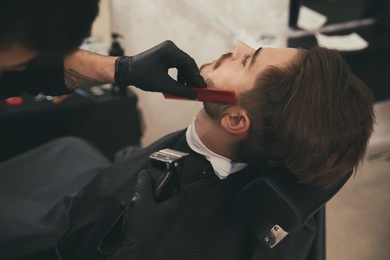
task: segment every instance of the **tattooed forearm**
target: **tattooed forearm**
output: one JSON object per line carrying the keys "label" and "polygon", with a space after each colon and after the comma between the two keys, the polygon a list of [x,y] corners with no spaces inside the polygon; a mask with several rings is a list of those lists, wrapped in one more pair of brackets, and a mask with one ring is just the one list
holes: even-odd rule
{"label": "tattooed forearm", "polygon": [[67,87],[68,88],[73,90],[79,88],[83,88],[100,85],[106,83],[85,76],[79,73],[72,69],[65,69],[64,72],[65,83]]}

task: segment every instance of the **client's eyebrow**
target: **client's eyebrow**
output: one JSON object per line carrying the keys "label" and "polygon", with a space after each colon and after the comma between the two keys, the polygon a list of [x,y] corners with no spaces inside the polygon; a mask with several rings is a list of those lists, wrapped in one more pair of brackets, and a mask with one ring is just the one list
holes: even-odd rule
{"label": "client's eyebrow", "polygon": [[255,62],[259,54],[261,49],[263,48],[261,47],[259,47],[255,52],[251,59],[249,66],[249,70]]}

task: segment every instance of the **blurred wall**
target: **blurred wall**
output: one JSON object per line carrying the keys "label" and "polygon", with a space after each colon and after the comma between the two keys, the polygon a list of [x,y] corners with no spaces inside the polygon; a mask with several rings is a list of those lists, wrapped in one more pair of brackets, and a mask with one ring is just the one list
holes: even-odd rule
{"label": "blurred wall", "polygon": [[109,46],[111,39],[111,32],[112,28],[111,19],[111,0],[100,0],[99,7],[99,14],[95,21],[94,22],[92,29],[91,35],[98,41],[102,43],[106,50]]}
{"label": "blurred wall", "polygon": [[[199,66],[206,62],[210,62],[224,53],[231,51],[236,41],[241,40],[257,46],[266,46],[285,47],[287,43],[289,0],[275,0],[271,1],[263,0],[233,0],[229,1],[215,0],[152,0],[147,1],[131,0],[111,0],[108,5],[102,2],[104,8],[111,8],[110,22],[113,32],[117,32],[123,35],[122,44],[127,55],[133,55],[150,48],[165,40],[172,40],[176,45],[194,58]],[[168,133],[188,126],[197,112],[202,106],[201,102],[164,100],[162,94],[146,92],[133,88],[139,98],[139,106],[144,118],[145,130],[142,142],[143,146],[147,145]],[[175,77],[175,71],[170,71],[170,75]]]}

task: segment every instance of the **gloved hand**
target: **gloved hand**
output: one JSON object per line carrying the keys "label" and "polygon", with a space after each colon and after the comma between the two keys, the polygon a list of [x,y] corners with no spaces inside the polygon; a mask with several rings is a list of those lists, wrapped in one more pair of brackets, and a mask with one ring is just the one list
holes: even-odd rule
{"label": "gloved hand", "polygon": [[[171,41],[166,41],[146,51],[134,56],[123,56],[118,58],[115,63],[115,84],[121,87],[132,85],[146,91],[170,93],[174,95],[192,99],[196,99],[196,93],[189,88],[192,87],[206,87],[206,84],[200,75],[199,70],[193,58],[181,50]],[[178,72],[178,81],[176,81],[168,75],[168,68],[177,68]]]}
{"label": "gloved hand", "polygon": [[158,204],[155,201],[153,193],[153,182],[148,171],[144,170],[139,173],[136,185],[134,195],[126,210],[123,221],[123,241],[115,251],[110,260],[147,259],[159,259],[173,240],[179,229],[179,225],[181,216],[181,207],[185,195],[181,192],[177,193],[168,199]]}

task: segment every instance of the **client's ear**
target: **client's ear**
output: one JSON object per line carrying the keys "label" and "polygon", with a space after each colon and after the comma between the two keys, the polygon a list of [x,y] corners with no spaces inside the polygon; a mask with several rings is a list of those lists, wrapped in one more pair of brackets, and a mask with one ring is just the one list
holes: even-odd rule
{"label": "client's ear", "polygon": [[234,106],[227,109],[222,117],[220,122],[222,127],[227,131],[233,134],[245,134],[248,132],[250,124],[250,120],[247,114],[247,113],[242,107],[238,106]]}

